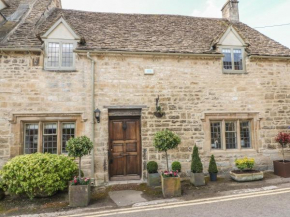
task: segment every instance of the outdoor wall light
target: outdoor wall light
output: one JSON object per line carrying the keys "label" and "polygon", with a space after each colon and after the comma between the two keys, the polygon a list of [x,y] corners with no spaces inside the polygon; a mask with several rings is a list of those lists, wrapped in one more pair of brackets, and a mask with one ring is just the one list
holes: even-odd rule
{"label": "outdoor wall light", "polygon": [[100,118],[101,112],[98,108],[93,112],[95,113],[95,117],[97,121],[97,123],[100,123]]}

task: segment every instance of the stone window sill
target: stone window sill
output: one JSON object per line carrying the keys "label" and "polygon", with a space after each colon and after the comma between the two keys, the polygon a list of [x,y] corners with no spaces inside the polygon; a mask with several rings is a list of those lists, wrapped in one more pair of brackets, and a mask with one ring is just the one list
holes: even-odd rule
{"label": "stone window sill", "polygon": [[236,149],[220,150],[213,150],[212,148],[211,153],[212,154],[229,154],[234,153],[232,154],[243,153],[257,153],[257,150],[256,150],[252,148],[250,149]]}

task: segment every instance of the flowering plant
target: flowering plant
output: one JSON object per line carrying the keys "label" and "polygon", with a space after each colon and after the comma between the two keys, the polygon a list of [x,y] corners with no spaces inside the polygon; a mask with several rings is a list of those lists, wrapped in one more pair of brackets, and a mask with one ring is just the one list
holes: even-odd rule
{"label": "flowering plant", "polygon": [[276,136],[275,141],[278,142],[281,146],[282,148],[283,162],[285,161],[284,152],[284,148],[288,145],[286,144],[290,143],[290,135],[289,133],[285,133],[281,132]]}
{"label": "flowering plant", "polygon": [[174,171],[169,171],[171,172],[167,171],[162,172],[162,176],[165,178],[170,177],[178,177],[178,170]]}
{"label": "flowering plant", "polygon": [[252,170],[254,166],[255,162],[256,161],[252,158],[248,158],[246,157],[242,159],[236,159],[235,162],[236,165],[239,170]]}
{"label": "flowering plant", "polygon": [[90,181],[90,178],[83,178],[77,177],[75,176],[71,183],[71,185],[89,185]]}

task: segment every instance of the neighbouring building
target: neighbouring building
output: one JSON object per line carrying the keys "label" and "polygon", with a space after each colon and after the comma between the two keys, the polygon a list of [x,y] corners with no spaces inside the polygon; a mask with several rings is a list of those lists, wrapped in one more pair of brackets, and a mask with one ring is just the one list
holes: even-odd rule
{"label": "neighbouring building", "polygon": [[[188,16],[98,13],[62,9],[60,0],[0,0],[0,168],[10,159],[18,155],[39,152],[47,152],[57,154],[65,154],[66,141],[71,137],[86,135],[94,141],[94,151],[92,155],[85,158],[82,168],[86,175],[94,177],[97,185],[101,185],[111,180],[146,179],[146,163],[152,160],[157,161],[161,170],[165,169],[164,153],[157,152],[153,146],[153,139],[156,132],[167,128],[178,134],[182,141],[178,149],[169,152],[169,161],[181,161],[183,173],[190,170],[191,153],[195,143],[199,148],[203,164],[206,171],[211,153],[215,155],[219,169],[226,172],[233,168],[235,159],[246,156],[255,158],[258,168],[263,170],[272,169],[272,161],[281,158],[280,148],[274,141],[275,135],[281,131],[287,131],[290,124],[290,50],[239,21],[238,0],[229,0],[222,9],[223,19],[192,17]],[[166,114],[161,117],[155,117],[156,102]]]}

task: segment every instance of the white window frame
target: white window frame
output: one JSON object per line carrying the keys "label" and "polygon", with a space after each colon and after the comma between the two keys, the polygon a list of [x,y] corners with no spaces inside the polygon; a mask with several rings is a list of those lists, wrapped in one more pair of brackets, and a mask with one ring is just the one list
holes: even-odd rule
{"label": "white window frame", "polygon": [[[222,67],[223,73],[228,73],[237,74],[246,73],[246,66],[245,62],[246,58],[245,57],[245,49],[244,47],[234,46],[220,46],[220,51],[222,54],[223,49],[230,49],[231,51],[232,67],[232,69],[228,70],[230,69],[224,69],[224,65],[223,61],[224,57],[222,57]],[[242,53],[242,59],[243,65],[242,63],[243,69],[244,70],[235,70],[234,67],[234,49],[240,49]]]}
{"label": "white window frame", "polygon": [[[77,42],[76,40],[72,40],[58,39],[60,40],[52,39],[46,39],[45,42],[45,53],[44,64],[44,68],[45,70],[58,71],[70,71],[75,70],[75,56],[76,56],[74,51],[77,46]],[[57,67],[49,67],[48,64],[48,47],[49,43],[59,43],[59,66]],[[63,47],[61,46],[64,44],[73,44],[73,65],[70,67],[63,67],[62,64],[62,51]]]}
{"label": "white window frame", "polygon": [[[212,148],[210,145],[210,149],[213,151],[225,151],[244,150],[252,150],[254,149],[253,140],[252,140],[254,132],[253,133],[252,122],[255,120],[251,119],[222,119],[218,120],[209,120],[209,124],[214,123],[220,122],[221,124],[221,148],[219,149]],[[235,132],[236,134],[236,148],[228,149],[226,146],[226,129],[225,124],[228,122],[234,122],[236,130]],[[250,141],[250,147],[242,147],[241,144],[241,137],[240,126],[240,122],[247,122],[249,123],[250,135],[249,133]],[[210,142],[211,140],[211,129],[209,129],[210,133]]]}

